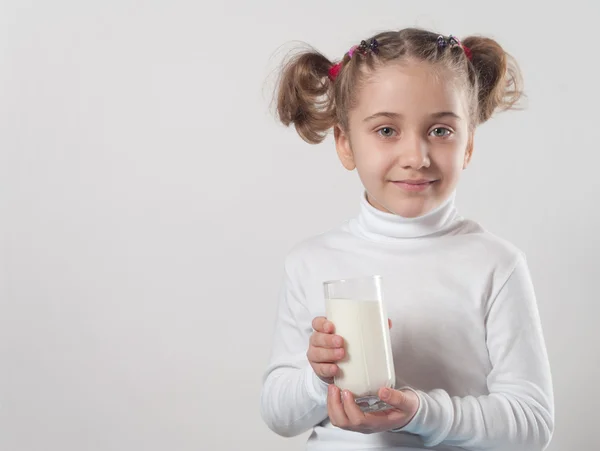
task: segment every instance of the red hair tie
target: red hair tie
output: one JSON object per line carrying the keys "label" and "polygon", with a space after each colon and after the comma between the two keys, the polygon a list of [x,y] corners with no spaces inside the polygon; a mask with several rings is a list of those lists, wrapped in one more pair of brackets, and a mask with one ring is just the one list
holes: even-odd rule
{"label": "red hair tie", "polygon": [[463,51],[464,49],[465,54],[469,60],[472,60],[472,51],[467,47],[463,45],[462,44]]}
{"label": "red hair tie", "polygon": [[335,64],[329,69],[328,74],[329,78],[331,81],[335,81],[341,69],[342,64],[340,63],[342,62],[337,62],[339,63]]}
{"label": "red hair tie", "polygon": [[[361,41],[360,45],[355,45],[351,47],[347,53],[351,59],[356,51],[364,55],[365,55],[369,52],[377,54],[379,50],[379,44],[377,40],[373,38],[368,42],[364,40]],[[341,61],[336,64],[332,65],[328,72],[329,77],[331,81],[335,81],[342,67],[342,63]]]}

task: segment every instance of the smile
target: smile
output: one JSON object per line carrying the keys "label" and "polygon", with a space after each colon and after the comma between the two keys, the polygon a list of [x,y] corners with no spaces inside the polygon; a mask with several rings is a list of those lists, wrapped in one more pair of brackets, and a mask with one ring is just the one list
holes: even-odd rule
{"label": "smile", "polygon": [[400,181],[392,181],[393,184],[402,189],[406,191],[413,192],[421,192],[426,190],[438,181],[436,180],[404,180]]}

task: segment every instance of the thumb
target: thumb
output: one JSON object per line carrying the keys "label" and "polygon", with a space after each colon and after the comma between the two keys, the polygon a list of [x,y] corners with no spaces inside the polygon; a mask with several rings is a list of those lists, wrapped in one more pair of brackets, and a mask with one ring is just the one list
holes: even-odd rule
{"label": "thumb", "polygon": [[387,404],[406,413],[413,414],[417,411],[420,403],[418,395],[414,391],[409,389],[399,390],[395,390],[387,388],[382,388],[379,392],[379,398]]}

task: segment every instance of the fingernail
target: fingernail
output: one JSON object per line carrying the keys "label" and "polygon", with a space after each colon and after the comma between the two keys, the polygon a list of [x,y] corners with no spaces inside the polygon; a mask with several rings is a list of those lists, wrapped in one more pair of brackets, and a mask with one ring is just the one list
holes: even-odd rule
{"label": "fingernail", "polygon": [[337,358],[341,358],[343,356],[344,352],[344,350],[340,348],[341,349],[336,349],[335,354]]}
{"label": "fingernail", "polygon": [[343,345],[341,337],[335,337],[334,340],[334,346],[335,346],[339,347]]}
{"label": "fingernail", "polygon": [[382,400],[386,400],[389,399],[390,395],[391,395],[391,391],[388,389],[386,388],[382,390],[381,396]]}
{"label": "fingernail", "polygon": [[348,399],[348,397],[349,399],[351,395],[349,391],[348,390],[344,390],[343,395],[344,397]]}

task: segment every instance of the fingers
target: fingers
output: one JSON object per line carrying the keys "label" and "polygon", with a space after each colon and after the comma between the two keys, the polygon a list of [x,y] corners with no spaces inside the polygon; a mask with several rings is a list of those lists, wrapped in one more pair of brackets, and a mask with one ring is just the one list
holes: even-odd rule
{"label": "fingers", "polygon": [[354,430],[361,429],[364,425],[366,419],[365,415],[361,410],[359,406],[355,401],[355,399],[351,392],[345,389],[342,393],[343,405],[344,411],[348,419],[349,423]]}
{"label": "fingers", "polygon": [[339,368],[336,364],[313,364],[313,368],[316,374],[322,379],[329,383],[333,383],[333,378],[338,374]]}
{"label": "fingers", "polygon": [[[318,317],[313,320],[312,325],[315,330],[309,340],[309,348],[307,354],[308,359],[312,364],[317,363],[334,363],[344,358],[345,354],[344,345],[344,341],[342,337],[333,334],[334,328],[333,324],[323,317]],[[323,331],[331,331],[329,332],[321,332]]]}
{"label": "fingers", "polygon": [[317,347],[326,348],[341,348],[344,343],[342,337],[336,335],[317,332],[314,332],[310,338],[310,345]]}
{"label": "fingers", "polygon": [[356,402],[353,394],[347,390],[341,391],[336,385],[330,385],[328,395],[328,415],[333,425],[343,429],[367,433],[369,430],[366,417]]}
{"label": "fingers", "polygon": [[420,402],[418,395],[410,389],[402,390],[396,390],[385,388],[380,389],[378,394],[379,398],[387,404],[407,414],[410,418],[417,412]]}
{"label": "fingers", "polygon": [[319,378],[329,383],[333,381],[333,377],[337,375],[339,368],[335,363],[345,357],[344,342],[341,336],[334,335],[335,328],[333,324],[324,317],[316,317],[312,322],[312,326],[315,331],[311,336],[309,342],[309,348],[306,354],[310,364]]}
{"label": "fingers", "polygon": [[325,348],[313,346],[311,345],[307,353],[308,360],[313,363],[331,363],[336,362],[342,359],[345,355],[345,348]]}
{"label": "fingers", "polygon": [[312,326],[315,331],[323,333],[331,334],[335,332],[335,328],[332,322],[328,321],[326,317],[315,317],[312,322]]}
{"label": "fingers", "polygon": [[313,364],[311,363],[314,373],[323,381],[328,384],[334,383],[334,379],[337,374],[339,370],[338,366],[334,364]]}
{"label": "fingers", "polygon": [[327,402],[328,413],[331,423],[335,426],[342,428],[349,428],[349,421],[342,404],[341,393],[340,389],[333,384],[329,386]]}

